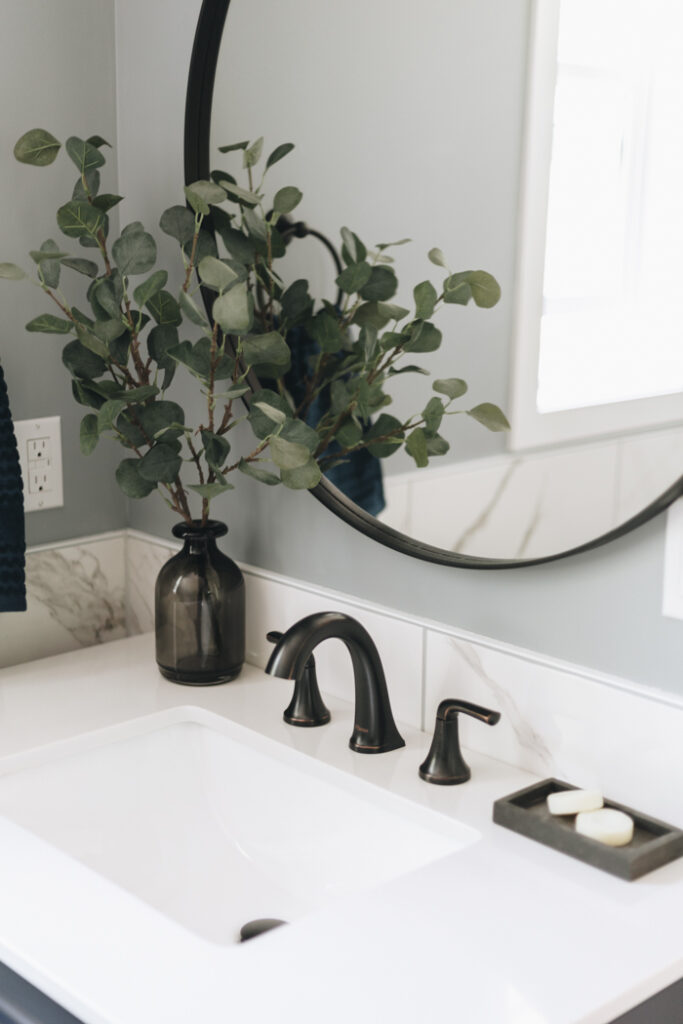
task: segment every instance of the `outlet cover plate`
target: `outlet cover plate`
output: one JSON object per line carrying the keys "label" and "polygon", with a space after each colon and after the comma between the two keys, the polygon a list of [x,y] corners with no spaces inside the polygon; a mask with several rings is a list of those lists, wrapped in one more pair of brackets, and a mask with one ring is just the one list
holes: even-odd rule
{"label": "outlet cover plate", "polygon": [[39,511],[63,506],[63,484],[60,416],[53,416],[17,421],[13,424],[18,447],[24,490],[24,507],[26,512]]}

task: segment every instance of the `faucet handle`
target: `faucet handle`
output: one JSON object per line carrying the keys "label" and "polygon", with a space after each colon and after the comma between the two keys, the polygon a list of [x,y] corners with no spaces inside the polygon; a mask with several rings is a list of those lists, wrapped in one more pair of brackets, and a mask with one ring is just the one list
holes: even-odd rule
{"label": "faucet handle", "polygon": [[[314,656],[311,654],[299,678],[295,679],[293,696],[283,715],[284,720],[290,725],[302,727],[313,727],[327,724],[330,720],[331,715],[324,703],[319,689]],[[284,634],[278,631],[269,631],[265,637],[271,643],[276,644],[281,640]]]}
{"label": "faucet handle", "polygon": [[471,771],[461,755],[458,727],[458,714],[464,713],[489,725],[495,725],[500,719],[500,713],[463,700],[445,699],[438,705],[434,734],[429,752],[419,769],[419,774],[422,779],[428,782],[441,785],[451,785],[465,783],[471,776]]}

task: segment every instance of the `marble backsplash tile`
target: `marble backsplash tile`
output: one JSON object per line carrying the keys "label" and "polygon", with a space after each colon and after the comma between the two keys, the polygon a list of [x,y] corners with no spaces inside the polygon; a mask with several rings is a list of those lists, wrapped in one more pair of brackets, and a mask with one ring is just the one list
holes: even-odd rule
{"label": "marble backsplash tile", "polygon": [[125,563],[122,557],[123,533],[117,533],[51,546],[29,549],[26,560],[27,610],[23,613],[8,613],[0,617],[0,666],[6,666],[128,636],[125,594]]}

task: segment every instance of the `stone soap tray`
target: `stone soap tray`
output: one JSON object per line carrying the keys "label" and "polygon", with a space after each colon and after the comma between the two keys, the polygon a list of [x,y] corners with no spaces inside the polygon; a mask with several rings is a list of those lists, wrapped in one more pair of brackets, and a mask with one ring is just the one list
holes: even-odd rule
{"label": "stone soap tray", "polygon": [[575,831],[575,815],[559,816],[551,815],[547,809],[546,798],[550,793],[578,788],[553,778],[550,778],[495,801],[493,807],[493,821],[499,824],[568,855],[625,879],[631,881],[683,855],[683,831],[618,803],[605,799],[604,806],[628,813],[634,819],[634,837],[627,846],[611,847]]}

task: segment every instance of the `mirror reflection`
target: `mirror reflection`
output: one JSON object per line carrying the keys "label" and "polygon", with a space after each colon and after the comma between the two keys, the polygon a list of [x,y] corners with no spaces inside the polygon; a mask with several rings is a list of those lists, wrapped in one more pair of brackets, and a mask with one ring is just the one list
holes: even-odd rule
{"label": "mirror reflection", "polygon": [[[665,29],[650,32],[643,47],[644,3],[576,0],[431,0],[397,16],[391,0],[324,5],[298,0],[274,8],[263,0],[232,0],[221,49],[212,118],[212,165],[234,170],[216,151],[219,145],[264,135],[267,150],[290,140],[296,148],[269,171],[271,191],[296,185],[304,197],[289,217],[322,234],[343,256],[342,224],[377,254],[376,244],[411,238],[411,242],[379,253],[391,257],[400,286],[386,301],[416,313],[414,286],[429,279],[439,289],[451,270],[436,267],[426,255],[436,247],[453,273],[482,267],[501,284],[502,298],[488,309],[454,303],[433,318],[444,341],[419,360],[430,375],[400,373],[387,386],[392,405],[371,412],[403,421],[425,406],[435,380],[466,380],[469,391],[452,408],[500,407],[511,422],[512,431],[486,430],[473,416],[457,415],[439,428],[450,448],[422,469],[404,447],[356,469],[347,458],[327,469],[337,486],[389,526],[448,551],[493,558],[531,558],[555,554],[594,539],[638,513],[679,478],[683,415],[681,355],[665,294],[655,283],[659,266],[668,281],[677,274],[676,240],[683,218],[680,201],[663,199],[664,182],[677,180],[676,159],[682,159],[671,105],[676,61],[661,54],[681,17],[669,0],[658,0]],[[284,285],[307,278],[317,311],[338,300],[338,268],[323,241],[311,234],[290,239],[283,265]],[[258,75],[258,55],[266,54],[276,70],[266,78]],[[300,338],[299,355],[306,361],[311,338]]]}

